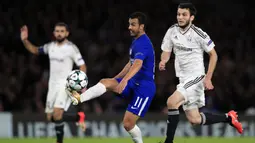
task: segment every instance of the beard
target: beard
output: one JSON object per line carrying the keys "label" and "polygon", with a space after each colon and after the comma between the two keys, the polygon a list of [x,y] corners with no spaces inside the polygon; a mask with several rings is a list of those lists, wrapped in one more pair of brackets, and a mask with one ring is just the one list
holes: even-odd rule
{"label": "beard", "polygon": [[137,37],[138,34],[139,36],[139,32],[137,31],[130,31],[131,38],[132,37]]}
{"label": "beard", "polygon": [[62,43],[66,38],[67,37],[62,38],[58,38],[60,37],[56,38],[56,40],[58,43]]}
{"label": "beard", "polygon": [[183,25],[178,24],[180,28],[184,29],[189,26],[190,22],[190,20],[189,20]]}

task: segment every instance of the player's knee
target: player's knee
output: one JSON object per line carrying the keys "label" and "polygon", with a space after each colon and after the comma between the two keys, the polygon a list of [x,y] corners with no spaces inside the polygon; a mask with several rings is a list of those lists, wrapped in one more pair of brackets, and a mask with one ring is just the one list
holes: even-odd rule
{"label": "player's knee", "polygon": [[107,78],[103,78],[105,79],[101,79],[100,82],[101,83],[104,85],[105,85],[105,86],[108,90],[111,86],[111,84],[109,80],[111,79]]}
{"label": "player's knee", "polygon": [[168,98],[167,103],[168,110],[169,109],[177,109],[184,103],[185,99],[184,97],[180,92],[176,91]]}
{"label": "player's knee", "polygon": [[108,80],[109,79],[103,78],[105,79],[101,79],[100,82],[100,83],[105,84],[107,84]]}
{"label": "player's knee", "polygon": [[130,120],[124,120],[123,123],[123,125],[126,131],[128,131],[134,128],[135,124],[135,123]]}
{"label": "player's knee", "polygon": [[62,118],[62,116],[63,112],[58,110],[55,110],[53,114],[53,117],[54,121],[61,120]]}
{"label": "player's knee", "polygon": [[[103,78],[105,79],[101,79],[100,82],[101,83],[105,86],[107,90],[113,90],[115,86],[114,79],[108,78]],[[117,82],[117,81],[116,80],[116,82]]]}
{"label": "player's knee", "polygon": [[168,109],[178,109],[179,108],[177,103],[172,97],[171,99],[172,94],[168,99],[167,101],[167,105]]}

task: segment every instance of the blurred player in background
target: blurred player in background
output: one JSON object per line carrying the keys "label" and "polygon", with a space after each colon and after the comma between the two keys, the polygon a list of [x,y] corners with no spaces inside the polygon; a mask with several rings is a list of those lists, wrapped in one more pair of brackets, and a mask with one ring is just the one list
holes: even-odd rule
{"label": "blurred player in background", "polygon": [[55,127],[57,139],[57,143],[62,143],[64,134],[64,121],[75,121],[79,123],[83,130],[85,130],[85,125],[84,120],[85,116],[83,112],[78,112],[77,114],[69,115],[63,113],[70,107],[71,100],[65,91],[65,84],[68,74],[72,71],[74,62],[82,71],[86,72],[86,68],[85,63],[76,45],[69,41],[67,38],[69,34],[69,29],[66,23],[57,23],[53,33],[56,40],[48,43],[42,46],[38,47],[32,44],[28,39],[28,29],[26,25],[21,28],[21,39],[26,49],[33,54],[37,55],[40,54],[48,54],[50,62],[50,73],[48,91],[46,103],[46,107],[45,111],[47,114],[47,120],[55,122]]}
{"label": "blurred player in background", "polygon": [[[196,10],[194,6],[190,3],[181,3],[178,8],[177,15],[177,19],[178,23],[170,27],[166,33],[162,43],[161,50],[162,48],[161,60],[159,64],[159,70],[165,70],[165,66],[169,59],[173,48],[175,56],[175,65],[176,75],[179,79],[179,83],[177,86],[177,90],[168,98],[167,103],[168,110],[167,131],[167,137],[164,143],[173,143],[174,136],[177,125],[179,121],[179,112],[178,108],[182,105],[185,112],[186,116],[191,124],[196,125],[208,125],[221,122],[228,123],[232,126],[236,128],[239,133],[242,133],[243,131],[241,123],[237,120],[237,116],[236,112],[232,110],[226,114],[216,114],[199,112],[199,108],[205,106],[205,101],[204,88],[207,90],[211,90],[215,87],[213,87],[211,79],[216,66],[217,60],[217,54],[214,48],[215,47],[214,43],[207,34],[197,27],[192,24],[196,14]],[[208,70],[206,74],[205,73],[204,61],[203,57],[204,51],[207,52],[210,58],[209,63]]]}
{"label": "blurred player in background", "polygon": [[152,44],[149,38],[145,32],[146,20],[146,15],[140,12],[134,12],[129,18],[129,27],[130,35],[134,38],[129,50],[130,59],[121,72],[113,78],[102,79],[99,83],[90,88],[80,95],[76,92],[73,92],[73,97],[77,99],[81,102],[84,102],[102,95],[107,91],[112,91],[120,94],[120,97],[126,98],[131,96],[131,101],[128,106],[124,116],[123,122],[125,130],[130,134],[132,138],[135,143],[143,143],[141,129],[136,125],[137,120],[145,115],[154,97],[156,89],[155,87],[154,78],[155,63],[154,62],[154,49]]}

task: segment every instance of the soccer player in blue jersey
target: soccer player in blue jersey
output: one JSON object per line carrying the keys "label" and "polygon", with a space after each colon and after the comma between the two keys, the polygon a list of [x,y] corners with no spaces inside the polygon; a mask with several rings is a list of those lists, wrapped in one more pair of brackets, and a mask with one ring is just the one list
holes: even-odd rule
{"label": "soccer player in blue jersey", "polygon": [[74,91],[68,91],[71,96],[71,92],[72,94],[71,98],[74,98],[80,102],[84,102],[103,95],[107,91],[112,91],[120,94],[121,97],[131,97],[131,101],[128,106],[126,112],[124,116],[123,123],[125,129],[131,135],[134,142],[137,143],[142,143],[142,135],[140,130],[136,123],[139,118],[144,116],[148,109],[154,97],[156,89],[154,81],[154,66],[155,68],[154,50],[153,46],[149,38],[145,32],[146,20],[146,15],[140,12],[136,12],[131,14],[129,18],[129,27],[130,35],[133,37],[133,41],[130,47],[130,59],[121,72],[113,78],[102,79],[99,83],[90,88],[80,95]]}

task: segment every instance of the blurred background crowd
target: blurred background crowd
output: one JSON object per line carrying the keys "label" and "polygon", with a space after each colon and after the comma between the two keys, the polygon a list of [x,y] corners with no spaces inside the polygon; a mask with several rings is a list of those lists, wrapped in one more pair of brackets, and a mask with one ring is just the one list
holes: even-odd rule
{"label": "blurred background crowd", "polygon": [[[176,13],[179,0],[159,0],[155,1],[143,0],[130,1],[108,0],[56,0],[52,1],[48,0],[41,1],[29,0],[16,1],[12,0],[2,0],[0,7],[0,92],[0,111],[25,112],[44,112],[45,101],[46,99],[49,74],[49,61],[47,55],[36,56],[29,53],[24,47],[20,39],[20,27],[25,24],[29,27],[29,40],[37,46],[41,45],[52,40],[52,33],[55,23],[61,21],[65,22],[70,26],[71,32],[69,39],[75,43],[79,48],[86,62],[88,68],[89,86],[91,86],[98,82],[102,77],[111,77],[117,74],[124,66],[128,60],[128,50],[132,40],[127,29],[128,25],[128,17],[132,12],[139,11],[145,12],[149,18],[147,33],[153,42],[156,54],[157,67],[156,74],[157,93],[150,109],[151,112],[166,112],[166,99],[175,89],[178,81],[175,75],[173,63],[174,58],[173,56],[167,66],[167,71],[159,72],[158,67],[161,49],[160,48],[163,36],[169,27],[176,22]],[[205,110],[212,110],[216,112],[225,112],[231,109],[235,109],[240,112],[254,114],[255,102],[255,59],[254,36],[255,26],[252,8],[249,2],[234,0],[215,0],[211,1],[193,0],[192,2],[196,5],[198,12],[194,24],[207,32],[215,43],[219,58],[217,67],[213,78],[213,82],[215,89],[212,91],[206,91],[206,100],[207,104]],[[127,101],[115,98],[115,94],[109,92],[99,98],[93,100],[82,105],[83,110],[87,112],[94,112],[99,114],[107,112],[115,112],[124,111],[127,105]],[[206,60],[205,64],[208,65],[208,57],[205,53]]]}

